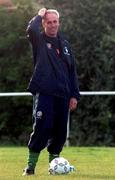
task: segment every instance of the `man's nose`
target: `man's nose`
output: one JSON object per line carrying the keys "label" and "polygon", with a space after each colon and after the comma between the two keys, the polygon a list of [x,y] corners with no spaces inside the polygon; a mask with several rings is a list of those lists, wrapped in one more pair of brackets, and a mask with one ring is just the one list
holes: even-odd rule
{"label": "man's nose", "polygon": [[52,24],[52,27],[55,27],[55,23],[52,22],[51,26]]}

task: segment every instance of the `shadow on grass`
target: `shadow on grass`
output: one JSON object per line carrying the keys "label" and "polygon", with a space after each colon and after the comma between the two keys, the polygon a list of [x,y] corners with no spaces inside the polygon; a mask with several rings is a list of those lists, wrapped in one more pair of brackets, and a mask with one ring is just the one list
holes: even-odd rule
{"label": "shadow on grass", "polygon": [[110,179],[111,180],[115,180],[115,176],[109,175],[98,175],[100,174],[96,175],[92,175],[85,174],[81,175],[83,178],[87,178],[92,180],[97,179],[105,180],[108,179],[109,180]]}

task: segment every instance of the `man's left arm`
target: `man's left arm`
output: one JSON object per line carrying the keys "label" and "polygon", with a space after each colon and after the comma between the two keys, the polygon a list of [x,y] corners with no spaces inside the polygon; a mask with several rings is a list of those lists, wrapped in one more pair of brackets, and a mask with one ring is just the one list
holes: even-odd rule
{"label": "man's left arm", "polygon": [[71,80],[70,78],[71,84],[71,94],[70,103],[69,107],[71,111],[75,110],[77,107],[78,102],[80,98],[79,85],[77,73],[77,71],[75,59],[72,53],[72,50],[71,53],[71,59],[72,63],[71,70],[71,75],[70,76]]}

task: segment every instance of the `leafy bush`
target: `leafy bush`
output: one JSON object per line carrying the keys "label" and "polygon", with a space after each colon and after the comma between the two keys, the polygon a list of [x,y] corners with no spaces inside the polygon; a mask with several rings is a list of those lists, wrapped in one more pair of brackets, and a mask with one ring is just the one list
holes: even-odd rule
{"label": "leafy bush", "polygon": [[[32,70],[32,57],[30,47],[26,37],[25,29],[29,20],[36,14],[38,9],[44,6],[48,8],[54,8],[58,9],[61,15],[61,29],[65,34],[72,45],[73,50],[76,58],[77,68],[80,85],[80,91],[101,91],[103,90],[114,91],[115,77],[115,63],[114,59],[115,55],[115,28],[114,30],[115,23],[114,19],[115,11],[115,4],[114,0],[99,0],[95,1],[91,0],[74,0],[70,1],[66,0],[61,1],[59,0],[52,0],[48,2],[45,0],[38,1],[24,0],[18,0],[18,7],[17,11],[13,12],[0,11],[0,85],[0,92],[7,92],[11,91],[16,92],[26,91]],[[99,145],[115,146],[115,134],[114,130],[115,124],[115,113],[114,109],[115,105],[115,96],[100,96],[88,97],[81,97],[81,99],[78,108],[72,116],[72,120],[70,141],[72,145]],[[32,126],[31,116],[32,110],[32,97],[9,97],[7,98],[0,98],[0,138],[1,142],[6,141],[11,141],[14,143],[27,143]],[[17,3],[16,0],[13,2]]]}

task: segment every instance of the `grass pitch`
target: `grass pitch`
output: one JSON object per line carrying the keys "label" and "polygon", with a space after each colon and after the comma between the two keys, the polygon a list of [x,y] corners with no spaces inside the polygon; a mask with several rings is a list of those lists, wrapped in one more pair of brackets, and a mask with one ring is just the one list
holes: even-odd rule
{"label": "grass pitch", "polygon": [[23,147],[0,147],[0,180],[24,180],[22,179],[31,180],[115,180],[115,148],[97,147],[65,147],[60,155],[69,160],[70,164],[74,165],[76,169],[76,171],[71,173],[67,175],[58,175],[52,176],[54,175],[48,175],[48,170],[47,172],[48,166],[48,154],[46,150],[42,151],[41,155],[40,156],[39,161],[36,168],[36,174],[33,176],[23,177],[22,175],[22,171],[26,164],[28,151],[27,148]]}

